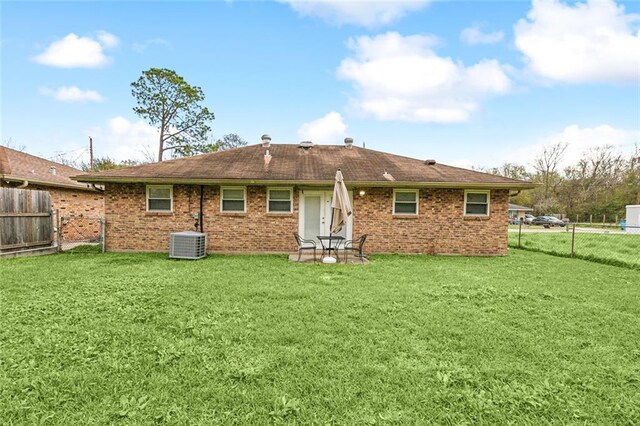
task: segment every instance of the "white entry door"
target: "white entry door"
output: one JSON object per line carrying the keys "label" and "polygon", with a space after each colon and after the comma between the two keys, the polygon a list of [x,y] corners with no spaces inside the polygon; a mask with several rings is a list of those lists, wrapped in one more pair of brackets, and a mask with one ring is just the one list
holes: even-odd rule
{"label": "white entry door", "polygon": [[[331,207],[332,191],[302,190],[299,197],[300,201],[299,232],[303,238],[317,240],[317,235],[329,235],[330,231],[331,217],[332,210]],[[340,235],[347,239],[351,239],[352,220],[353,216],[351,216],[347,224],[337,235]],[[351,192],[349,191],[350,198],[352,198]]]}

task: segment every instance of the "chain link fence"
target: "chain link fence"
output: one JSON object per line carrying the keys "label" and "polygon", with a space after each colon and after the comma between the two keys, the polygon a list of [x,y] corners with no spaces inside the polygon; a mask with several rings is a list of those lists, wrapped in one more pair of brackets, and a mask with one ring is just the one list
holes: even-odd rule
{"label": "chain link fence", "polygon": [[568,223],[561,226],[553,226],[546,228],[534,225],[519,224],[510,228],[509,237],[509,243],[510,247],[546,253],[559,256],[584,259],[591,261],[636,269],[640,269],[640,226],[628,226],[623,223],[618,225],[585,223]]}
{"label": "chain link fence", "polygon": [[61,216],[59,220],[58,231],[58,242],[60,251],[65,251],[77,253],[88,252],[95,253],[104,251],[104,245],[105,221],[102,217],[72,216]]}

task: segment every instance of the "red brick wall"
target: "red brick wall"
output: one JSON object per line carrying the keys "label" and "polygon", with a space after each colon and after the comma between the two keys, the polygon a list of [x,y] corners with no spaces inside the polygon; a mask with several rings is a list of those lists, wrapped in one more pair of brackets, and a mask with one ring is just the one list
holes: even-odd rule
{"label": "red brick wall", "polygon": [[199,197],[194,187],[181,185],[173,185],[173,213],[156,213],[146,212],[146,187],[142,184],[107,184],[105,194],[106,244],[106,250],[111,251],[168,251],[169,239],[169,233],[188,230],[194,230],[194,221],[192,214],[198,211]]}
{"label": "red brick wall", "polygon": [[[103,193],[95,191],[86,191],[67,188],[54,187],[42,185],[29,185],[24,189],[46,191],[50,193],[52,205],[52,211],[59,211],[63,240],[69,241],[78,241],[99,238],[101,233],[101,226],[99,219],[104,218],[105,212],[104,198]],[[10,185],[15,187],[18,185]]]}
{"label": "red brick wall", "polygon": [[[358,188],[354,193],[354,237],[367,233],[366,251],[376,253],[427,253],[477,255],[505,255],[507,250],[507,224],[508,190],[495,190],[491,192],[491,215],[487,218],[464,217],[463,213],[464,193],[463,189],[420,189],[418,217],[407,218],[392,215],[393,189],[381,188]],[[174,209],[172,213],[146,213],[146,187],[142,184],[108,184],[106,189],[107,251],[168,251],[169,233],[195,229],[193,215],[199,211],[199,186],[173,185]],[[247,186],[247,212],[240,214],[220,213],[220,186],[204,186],[204,230],[208,235],[208,250],[212,252],[290,252],[295,250],[293,234],[298,231],[298,191],[294,189],[292,214],[271,214],[266,212],[266,188],[262,186]],[[361,189],[367,193],[363,196],[357,195]]]}
{"label": "red brick wall", "polygon": [[288,214],[278,213],[267,213],[267,195],[265,186],[247,186],[247,212],[243,214],[220,212],[220,186],[208,187],[208,202],[205,209],[205,230],[209,236],[208,246],[210,250],[226,251],[230,252],[241,251],[258,252],[262,251],[273,252],[287,252],[294,251],[296,247],[293,234],[298,232],[298,191],[293,190],[293,212]]}
{"label": "red brick wall", "polygon": [[25,189],[41,190],[50,192],[52,203],[52,208],[54,211],[58,210],[61,217],[68,216],[104,217],[104,198],[102,193],[91,191],[85,191],[63,188],[52,187],[37,185],[30,185]]}
{"label": "red brick wall", "polygon": [[101,226],[99,219],[104,217],[105,212],[103,192],[83,191],[70,189],[39,186],[29,186],[28,189],[38,189],[48,191],[51,196],[53,210],[59,212],[60,218],[61,230],[63,241],[79,241],[99,238],[101,234]]}
{"label": "red brick wall", "polygon": [[[108,184],[106,193],[107,249],[118,251],[169,251],[169,233],[195,229],[193,215],[199,212],[200,186],[173,185],[174,213],[146,213],[146,186],[141,184],[112,185]],[[290,214],[272,214],[266,212],[266,191],[264,187],[247,186],[247,213],[220,213],[220,188],[216,186],[204,186],[203,219],[204,230],[208,235],[208,250],[228,252],[287,252],[295,249],[293,234],[298,228],[297,195],[294,190],[294,212]]]}
{"label": "red brick wall", "polygon": [[[354,236],[369,234],[365,246],[370,252],[481,255],[504,255],[507,251],[507,241],[508,223],[507,219],[508,203],[508,190],[492,190],[490,198],[490,217],[474,217],[464,216],[464,189],[420,189],[419,194],[418,216],[407,217],[393,214],[393,188],[359,188],[354,194]],[[366,190],[364,197],[357,194],[361,189]]]}
{"label": "red brick wall", "polygon": [[104,198],[102,193],[90,192],[85,192],[62,189],[49,189],[52,199],[53,208],[59,210],[61,216],[81,216],[97,218],[104,217]]}

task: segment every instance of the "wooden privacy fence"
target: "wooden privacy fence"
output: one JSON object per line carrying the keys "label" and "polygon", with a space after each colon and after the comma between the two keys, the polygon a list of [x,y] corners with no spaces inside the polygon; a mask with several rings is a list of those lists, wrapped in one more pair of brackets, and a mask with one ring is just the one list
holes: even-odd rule
{"label": "wooden privacy fence", "polygon": [[44,246],[53,244],[54,234],[53,213],[51,209],[51,198],[49,192],[43,191],[0,187],[0,252]]}

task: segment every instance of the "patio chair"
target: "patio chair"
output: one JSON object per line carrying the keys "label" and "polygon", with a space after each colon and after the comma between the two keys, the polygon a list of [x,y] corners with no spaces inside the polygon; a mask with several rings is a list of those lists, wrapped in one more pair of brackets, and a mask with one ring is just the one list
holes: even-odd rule
{"label": "patio chair", "polygon": [[314,256],[314,264],[317,260],[316,255],[317,246],[315,240],[304,239],[297,233],[293,233],[296,240],[297,247],[298,253],[298,257],[297,261],[299,262],[301,258],[302,252],[305,250],[313,250]]}
{"label": "patio chair", "polygon": [[348,255],[351,252],[355,257],[360,259],[363,264],[366,257],[363,253],[363,249],[365,242],[367,238],[367,234],[365,234],[361,236],[356,240],[349,240],[345,241],[343,248],[345,252],[345,264],[347,263]]}

